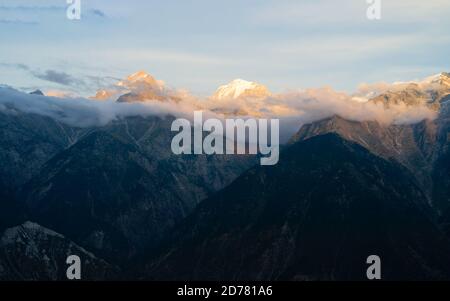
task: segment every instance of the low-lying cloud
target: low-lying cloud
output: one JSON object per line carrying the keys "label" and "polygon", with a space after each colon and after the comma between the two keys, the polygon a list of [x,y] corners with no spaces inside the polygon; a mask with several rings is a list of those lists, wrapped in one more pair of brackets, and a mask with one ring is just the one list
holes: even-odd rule
{"label": "low-lying cloud", "polygon": [[[131,116],[165,116],[169,115],[178,117],[191,118],[194,111],[203,110],[204,115],[222,119],[238,117],[275,118],[280,119],[281,139],[286,142],[302,125],[337,115],[353,121],[377,121],[386,125],[415,123],[423,120],[436,118],[437,112],[424,104],[410,106],[401,102],[387,107],[383,103],[370,101],[361,101],[362,95],[383,93],[393,87],[388,84],[382,84],[377,86],[362,86],[358,92],[354,95],[336,91],[329,87],[303,90],[272,95],[265,98],[246,98],[230,100],[201,99],[194,96],[185,91],[172,90],[169,97],[165,100],[148,100],[126,103],[119,103],[113,98],[101,101],[92,99],[64,97],[52,97],[31,95],[6,87],[0,88],[0,111],[12,114],[19,112],[32,113],[50,117],[75,127],[84,127],[103,126],[114,120]],[[73,79],[69,75],[50,72],[44,72],[47,78],[67,84],[72,83]]]}
{"label": "low-lying cloud", "polygon": [[36,114],[49,117],[74,127],[94,127],[103,126],[114,120],[131,116],[161,116],[172,115],[177,116],[188,110],[183,104],[179,105],[172,102],[164,102],[120,103],[112,101],[96,101],[84,98],[60,98],[26,94],[11,88],[5,87],[0,87],[0,111],[7,114],[27,113]]}
{"label": "low-lying cloud", "polygon": [[[383,103],[365,100],[361,102],[361,99],[343,92],[339,92],[327,87],[324,88],[310,89],[280,94],[263,99],[244,99],[237,101],[220,101],[219,104],[208,103],[208,107],[215,107],[214,112],[236,112],[264,118],[276,118],[280,119],[281,140],[286,141],[299,130],[302,125],[325,119],[337,115],[343,118],[354,121],[375,121],[387,126],[391,124],[410,124],[419,122],[425,119],[434,120],[438,113],[425,104],[410,106],[405,103],[391,104],[387,107]],[[381,94],[381,89],[380,91],[367,93],[375,96]]]}

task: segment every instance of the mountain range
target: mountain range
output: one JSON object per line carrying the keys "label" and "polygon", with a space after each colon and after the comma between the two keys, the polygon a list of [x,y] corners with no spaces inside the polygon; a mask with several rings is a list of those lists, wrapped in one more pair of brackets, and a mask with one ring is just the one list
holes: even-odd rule
{"label": "mountain range", "polygon": [[[420,82],[397,84],[365,101],[386,108],[401,105],[412,109],[424,106],[436,113],[436,118],[410,123],[385,123],[375,120],[353,120],[336,114],[298,125],[298,130],[282,148],[279,165],[261,168],[254,156],[200,155],[175,156],[171,151],[171,123],[177,116],[169,113],[156,115],[134,114],[87,126],[64,122],[67,111],[43,115],[42,110],[24,110],[4,91],[0,93],[0,153],[0,280],[64,280],[65,255],[74,253],[84,259],[85,280],[128,279],[177,280],[364,280],[367,266],[365,259],[372,254],[380,255],[383,263],[383,280],[450,280],[450,74],[443,73]],[[137,72],[109,89],[102,89],[89,101],[127,106],[148,102],[182,105],[183,94],[144,72]],[[213,112],[227,116],[260,116],[266,98],[272,106],[278,98],[262,85],[241,79],[219,88],[205,106]],[[38,104],[62,101],[34,92],[23,97]]]}

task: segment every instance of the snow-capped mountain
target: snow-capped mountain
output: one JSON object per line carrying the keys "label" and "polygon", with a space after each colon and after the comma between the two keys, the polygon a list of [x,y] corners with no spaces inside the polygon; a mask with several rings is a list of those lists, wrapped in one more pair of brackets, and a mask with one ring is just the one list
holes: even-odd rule
{"label": "snow-capped mountain", "polygon": [[426,78],[422,81],[420,82],[423,84],[436,84],[448,87],[450,87],[450,73],[444,72],[442,72],[440,73]]}
{"label": "snow-capped mountain", "polygon": [[98,90],[95,96],[91,97],[91,99],[98,100],[106,100],[110,98],[115,95],[116,91],[106,90]]}
{"label": "snow-capped mountain", "polygon": [[436,110],[439,109],[439,101],[450,93],[450,73],[443,72],[425,78],[411,81],[398,81],[391,83],[387,83],[383,82],[371,84],[362,84],[359,91],[351,96],[354,101],[365,103],[363,102],[373,101],[383,103],[388,107],[393,104],[399,105],[403,103],[409,106],[414,105],[427,105],[431,108]]}
{"label": "snow-capped mountain", "polygon": [[170,100],[177,101],[180,99],[176,96],[176,92],[166,87],[164,82],[156,79],[151,75],[144,71],[139,71],[118,82],[111,89],[100,89],[92,99],[99,100],[104,100],[113,99],[119,102],[126,102],[149,101],[155,100],[159,101]]}
{"label": "snow-capped mountain", "polygon": [[269,106],[263,101],[271,95],[271,93],[266,86],[257,83],[240,79],[236,79],[227,84],[220,86],[210,98],[207,106],[211,111],[230,116],[247,116],[262,117],[264,113],[270,111]]}
{"label": "snow-capped mountain", "polygon": [[213,96],[214,99],[220,99],[218,100],[227,99],[234,99],[246,97],[251,98],[262,98],[272,95],[266,86],[253,82],[240,79],[236,79],[228,84],[219,87]]}
{"label": "snow-capped mountain", "polygon": [[442,73],[428,77],[423,80],[417,81],[395,83],[385,92],[380,94],[372,99],[371,101],[382,103],[387,107],[394,105],[405,104],[408,106],[425,105],[433,110],[437,111],[440,109],[442,101],[450,94],[450,74],[443,71]]}
{"label": "snow-capped mountain", "polygon": [[129,76],[124,80],[121,81],[117,83],[117,86],[122,87],[124,87],[128,89],[145,88],[150,88],[150,87],[155,90],[158,90],[162,92],[165,88],[165,84],[163,81],[155,79],[153,76],[144,71],[139,71]]}
{"label": "snow-capped mountain", "polygon": [[[71,99],[69,108],[47,110],[63,100],[0,88],[0,249],[0,279],[62,279],[67,252],[76,252],[90,260],[84,269],[93,271],[89,279],[108,279],[116,274],[114,266],[119,266],[128,280],[143,277],[160,280],[183,276],[187,279],[234,279],[239,276],[251,279],[337,279],[358,278],[360,269],[351,275],[343,267],[355,266],[355,252],[365,255],[367,250],[358,248],[382,242],[382,248],[401,262],[414,263],[416,271],[397,269],[387,277],[403,279],[450,279],[450,199],[450,103],[449,74],[443,73],[417,82],[387,84],[363,101],[380,101],[387,106],[406,105],[413,111],[424,103],[438,110],[435,118],[409,124],[386,124],[370,119],[354,120],[342,110],[327,119],[327,107],[315,103],[340,97],[346,102],[346,95],[329,92],[323,96],[315,92],[270,95],[266,87],[239,79],[219,88],[216,99],[196,99],[206,109],[234,117],[241,116],[284,118],[312,110],[300,102],[313,103],[313,112],[321,113],[307,124],[294,124],[301,129],[282,150],[279,166],[269,169],[256,167],[247,171],[256,159],[252,157],[228,156],[176,156],[171,151],[171,124],[175,116],[120,115],[104,124],[64,123],[60,116],[83,116],[75,112],[79,102],[83,108],[87,100]],[[111,90],[99,91],[98,96],[111,101],[169,101],[179,95],[181,110],[189,99],[145,72],[138,72],[117,83]],[[142,253],[152,254],[168,241],[171,251],[156,258],[141,259]],[[346,242],[348,252],[343,252],[334,237],[357,237]],[[385,228],[373,228],[380,220],[389,222]],[[345,263],[340,267],[335,266],[335,254],[341,254],[338,261]],[[229,256],[231,250],[243,251],[239,257]],[[94,109],[109,105],[92,101]],[[314,265],[305,268],[304,257]],[[166,241],[171,232],[179,236]],[[131,104],[113,104],[123,109]],[[348,234],[349,224],[356,232]],[[224,262],[223,268],[217,268],[217,262]],[[333,260],[321,266],[327,257]],[[28,219],[39,224],[25,223]],[[191,261],[192,266],[180,265]],[[364,258],[359,263],[366,267]],[[298,221],[303,215],[305,223]]]}

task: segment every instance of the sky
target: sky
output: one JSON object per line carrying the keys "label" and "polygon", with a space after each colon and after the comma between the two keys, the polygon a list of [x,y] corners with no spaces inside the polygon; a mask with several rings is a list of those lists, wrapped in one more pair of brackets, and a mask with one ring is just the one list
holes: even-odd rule
{"label": "sky", "polygon": [[188,90],[197,95],[211,95],[218,86],[237,78],[241,78],[262,83],[275,93],[299,89],[328,86],[350,93],[362,83],[405,81],[419,79],[444,71],[450,71],[450,0],[382,0],[381,20],[368,20],[366,13],[369,4],[364,0],[175,0],[156,1],[128,0],[81,0],[81,20],[69,20],[66,16],[67,0],[43,0],[39,1],[0,0],[0,83],[24,90],[64,91],[84,96],[91,95],[102,86],[106,86],[139,70],[144,70],[165,82],[169,86]]}

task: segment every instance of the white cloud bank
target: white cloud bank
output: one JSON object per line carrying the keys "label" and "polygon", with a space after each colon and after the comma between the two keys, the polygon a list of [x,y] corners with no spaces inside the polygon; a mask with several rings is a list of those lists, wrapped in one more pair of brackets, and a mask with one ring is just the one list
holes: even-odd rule
{"label": "white cloud bank", "polygon": [[14,114],[19,112],[36,114],[46,116],[75,127],[89,127],[102,126],[116,119],[124,118],[130,116],[161,116],[170,115],[179,116],[190,110],[184,104],[177,104],[174,102],[154,102],[120,103],[113,101],[97,101],[84,98],[65,98],[31,95],[6,87],[0,87],[0,111],[9,114]]}
{"label": "white cloud bank", "polygon": [[[141,99],[137,102],[121,103],[112,98],[102,101],[93,99],[31,95],[6,87],[0,87],[0,111],[6,113],[13,114],[18,111],[48,116],[72,126],[81,127],[103,126],[114,120],[131,116],[165,116],[169,115],[187,118],[193,118],[193,111],[203,110],[205,117],[211,116],[222,118],[238,117],[275,118],[280,119],[282,139],[287,139],[299,129],[301,125],[337,115],[350,120],[359,121],[377,121],[386,125],[394,123],[399,124],[415,123],[425,119],[434,119],[438,113],[424,103],[412,106],[401,102],[387,107],[379,102],[367,101],[368,96],[372,97],[388,91],[401,91],[410,83],[399,83],[393,84],[381,83],[371,85],[367,84],[361,85],[359,90],[353,95],[336,91],[329,87],[296,91],[256,98],[246,98],[218,100],[213,98],[201,99],[194,96],[185,91],[171,90],[165,99],[151,100]],[[421,89],[437,89],[436,83],[431,79],[417,85]]]}

